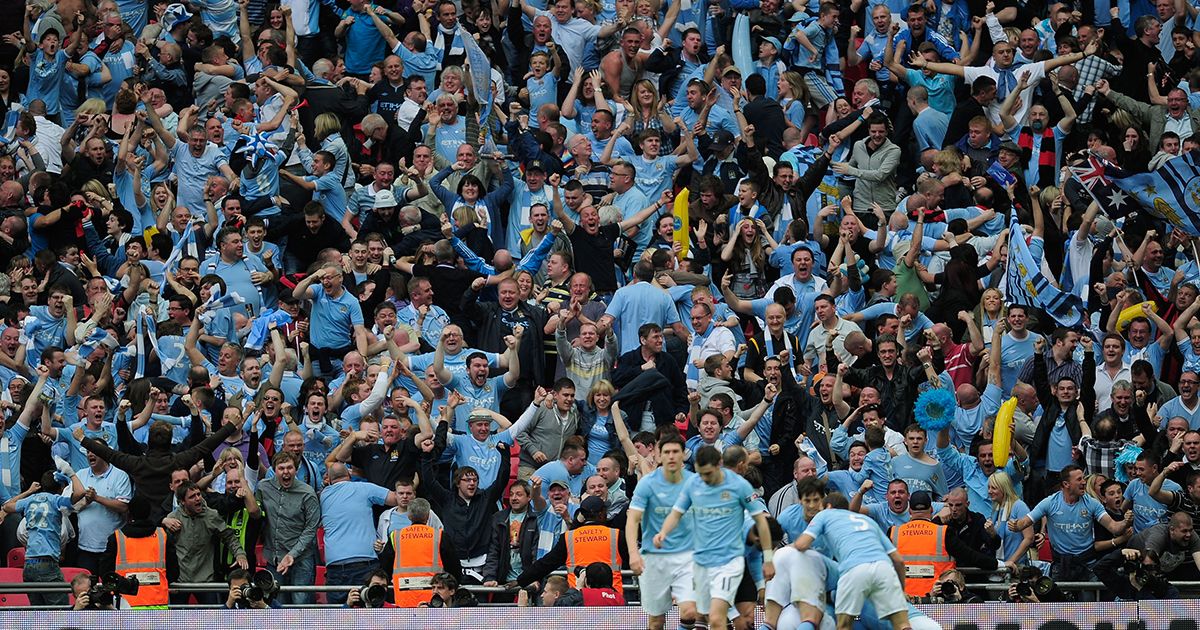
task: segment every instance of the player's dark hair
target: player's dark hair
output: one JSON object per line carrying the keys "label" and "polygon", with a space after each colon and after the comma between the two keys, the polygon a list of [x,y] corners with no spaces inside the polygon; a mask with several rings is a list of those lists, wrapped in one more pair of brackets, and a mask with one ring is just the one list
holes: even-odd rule
{"label": "player's dark hair", "polygon": [[695,466],[720,466],[722,462],[721,452],[712,446],[706,445],[698,449],[695,456]]}

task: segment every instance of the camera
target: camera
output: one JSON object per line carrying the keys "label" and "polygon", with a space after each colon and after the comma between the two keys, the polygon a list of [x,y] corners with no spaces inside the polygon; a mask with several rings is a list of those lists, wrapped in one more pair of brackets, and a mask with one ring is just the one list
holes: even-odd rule
{"label": "camera", "polygon": [[1156,557],[1150,556],[1152,563],[1144,563],[1141,559],[1125,560],[1124,571],[1140,586],[1139,590],[1149,591],[1156,599],[1166,598],[1170,585],[1163,573]]}
{"label": "camera", "polygon": [[116,595],[135,596],[141,587],[137,576],[124,577],[114,572],[110,572],[102,577],[95,575],[91,575],[92,585],[87,592],[91,606],[98,608],[111,608],[115,603]]}
{"label": "camera", "polygon": [[1034,595],[1041,599],[1049,595],[1058,588],[1050,577],[1041,576],[1029,581],[1023,581],[1018,583],[1016,587],[1017,592],[1023,597]]}
{"label": "camera", "polygon": [[946,599],[954,599],[958,593],[958,584],[952,580],[948,580],[941,583],[941,590],[942,596]]}
{"label": "camera", "polygon": [[242,585],[241,590],[241,599],[248,603],[253,602],[263,602],[275,596],[279,590],[279,586],[275,580],[273,574],[266,570],[259,570],[254,574],[249,583]]}
{"label": "camera", "polygon": [[359,594],[363,607],[368,608],[382,608],[386,602],[387,594],[387,587],[378,584],[364,586],[360,589]]}

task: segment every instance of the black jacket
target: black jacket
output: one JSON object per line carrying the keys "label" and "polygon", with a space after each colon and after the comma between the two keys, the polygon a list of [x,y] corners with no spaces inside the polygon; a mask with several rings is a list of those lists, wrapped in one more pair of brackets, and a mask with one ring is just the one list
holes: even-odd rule
{"label": "black jacket", "polygon": [[[511,569],[509,519],[512,510],[507,509],[494,514],[490,536],[490,546],[482,573],[485,581],[505,582]],[[538,547],[539,533],[538,519],[531,508],[527,508],[518,536],[518,551],[523,567],[531,567],[535,561]]]}
{"label": "black jacket", "polygon": [[760,96],[744,104],[744,114],[748,122],[752,121],[755,128],[754,139],[756,146],[765,146],[767,154],[773,158],[778,159],[783,150],[782,140],[787,124],[786,117],[780,102]]}
{"label": "black jacket", "polygon": [[794,442],[801,433],[805,434],[832,469],[836,460],[832,454],[829,443],[833,430],[842,422],[832,405],[826,405],[796,382],[790,365],[783,365],[781,369],[781,386],[772,415],[771,444],[777,444],[781,448],[774,460],[788,463],[789,467],[800,456]]}
{"label": "black jacket", "polygon": [[[455,488],[447,488],[442,478],[435,469],[434,456],[430,453],[423,453],[421,459],[421,478],[424,482],[422,486],[443,523],[445,536],[453,545],[456,558],[473,558],[487,553],[489,548],[490,519],[497,510],[496,505],[502,498],[511,474],[511,467],[503,464],[494,483],[488,488],[480,487],[475,497],[470,501],[464,500]],[[502,443],[497,446],[502,455],[502,460],[506,462],[509,455],[508,446]]]}
{"label": "black jacket", "polygon": [[[823,152],[806,171],[795,180],[790,190],[786,191],[774,181],[773,174],[769,172],[762,160],[763,152],[762,146],[756,143],[755,147],[748,148],[746,165],[748,177],[760,186],[758,199],[769,212],[771,217],[770,224],[775,225],[779,220],[785,199],[789,201],[794,217],[807,217],[807,201],[820,184],[830,165],[830,156]],[[813,226],[806,226],[810,232]]]}
{"label": "black jacket", "polygon": [[938,517],[933,518],[933,522],[947,527],[945,541],[947,550],[958,566],[985,569],[995,569],[997,565],[996,551],[999,545],[1000,539],[988,535],[984,526],[986,520],[982,514],[968,510],[964,521],[950,521],[944,522]]}
{"label": "black jacket", "polygon": [[[901,431],[912,422],[914,404],[917,394],[917,386],[929,379],[921,365],[910,367],[898,365],[894,368],[893,376],[889,379],[883,366],[879,364],[864,368],[851,368],[844,378],[844,382],[857,387],[873,387],[879,391],[882,403],[881,410],[885,415],[887,426],[894,430]],[[932,361],[935,372],[940,373],[945,369],[943,353],[940,349],[933,351]],[[837,366],[836,353],[829,353],[829,370],[835,373]]]}
{"label": "black jacket", "polygon": [[317,260],[319,252],[326,248],[333,248],[343,252],[349,251],[350,243],[349,237],[341,225],[336,220],[326,217],[316,234],[310,232],[301,216],[292,222],[286,229],[268,236],[272,242],[278,242],[278,238],[286,236],[288,240],[286,253],[295,256],[299,261],[301,270],[305,270]]}
{"label": "black jacket", "polygon": [[[1044,413],[1035,431],[1034,437],[1029,449],[1030,465],[1040,468],[1044,467],[1052,431],[1061,408],[1053,393],[1048,378],[1044,353],[1034,352],[1034,386]],[[1083,422],[1090,422],[1094,414],[1095,404],[1095,386],[1086,384],[1090,379],[1094,384],[1095,372],[1095,359],[1092,353],[1086,351],[1082,368],[1085,383],[1080,384],[1080,396],[1084,414]],[[1071,444],[1078,444],[1082,434],[1079,424],[1081,419],[1077,417],[1077,406],[1073,404],[1066,409],[1066,419],[1065,424]],[[1059,471],[1045,471],[1053,474]]]}
{"label": "black jacket", "polygon": [[[135,494],[144,496],[154,506],[161,508],[170,493],[169,483],[172,472],[178,469],[187,469],[211,453],[215,448],[235,431],[236,425],[226,424],[195,446],[181,453],[159,450],[149,450],[145,455],[137,456],[113,450],[105,442],[91,438],[86,438],[80,443],[83,447],[128,474],[135,487]],[[152,521],[157,524],[165,514],[153,514]]]}
{"label": "black jacket", "polygon": [[462,311],[475,325],[476,347],[487,352],[503,353],[507,349],[503,337],[513,334],[510,322],[521,322],[525,327],[524,335],[518,348],[521,380],[543,384],[545,362],[543,353],[545,344],[544,331],[548,317],[544,308],[518,301],[512,313],[506,313],[498,302],[479,302],[479,292],[468,289],[462,296],[460,304]]}
{"label": "black jacket", "polygon": [[[645,405],[651,405],[657,426],[674,423],[675,414],[688,412],[687,389],[682,369],[671,355],[661,351],[654,359],[657,371],[667,380],[669,386],[639,401],[628,403],[622,399],[622,411],[627,418],[640,418],[645,409]],[[646,362],[642,359],[640,347],[620,356],[612,373],[612,382],[619,389],[624,387],[642,373],[642,365]]]}

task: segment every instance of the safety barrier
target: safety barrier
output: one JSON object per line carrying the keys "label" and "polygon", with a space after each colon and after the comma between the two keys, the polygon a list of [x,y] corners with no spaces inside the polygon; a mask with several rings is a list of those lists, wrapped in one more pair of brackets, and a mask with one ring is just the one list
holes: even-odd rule
{"label": "safety barrier", "polygon": [[[377,609],[373,610],[328,609],[318,610],[293,609],[248,611],[198,610],[154,610],[111,612],[84,612],[0,609],[0,628],[76,627],[101,629],[124,628],[167,630],[195,630],[213,628],[339,627],[444,630],[463,628],[486,628],[493,630],[540,628],[587,628],[591,630],[628,630],[646,627],[646,616],[636,607],[610,608]],[[935,605],[918,607],[947,630],[1178,630],[1197,627],[1194,620],[1200,616],[1200,602],[1176,599],[1168,602],[1069,604],[1013,604]],[[666,627],[676,627],[677,617],[670,613]]]}

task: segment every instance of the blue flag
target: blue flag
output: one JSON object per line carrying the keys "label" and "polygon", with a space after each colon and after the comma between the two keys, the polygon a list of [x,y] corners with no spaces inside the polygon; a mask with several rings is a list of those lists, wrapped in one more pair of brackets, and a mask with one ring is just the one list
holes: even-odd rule
{"label": "blue flag", "polygon": [[1194,236],[1200,236],[1200,151],[1193,151],[1169,160],[1153,172],[1128,175],[1109,165],[1106,169],[1106,175],[1111,182],[1143,206],[1153,215],[1164,220]]}
{"label": "blue flag", "polygon": [[1007,263],[1007,296],[1011,303],[1024,305],[1040,309],[1052,316],[1061,325],[1067,327],[1077,327],[1085,325],[1085,309],[1082,299],[1077,295],[1063,291],[1051,283],[1040,270],[1040,264],[1032,255],[1023,237],[1024,233],[1015,213],[1010,224],[1010,234],[1015,236],[1009,240],[1009,255]]}

